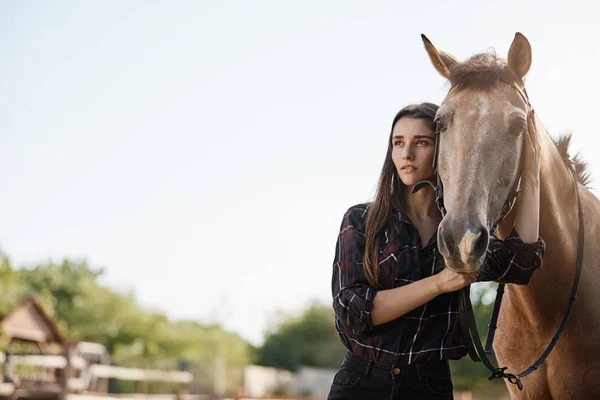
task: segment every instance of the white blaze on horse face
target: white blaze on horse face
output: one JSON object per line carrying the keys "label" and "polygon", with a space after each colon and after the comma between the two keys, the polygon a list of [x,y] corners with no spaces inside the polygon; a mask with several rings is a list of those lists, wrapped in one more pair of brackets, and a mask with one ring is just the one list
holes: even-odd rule
{"label": "white blaze on horse face", "polygon": [[481,117],[484,117],[489,113],[490,109],[489,96],[485,93],[481,93],[479,97],[479,112]]}

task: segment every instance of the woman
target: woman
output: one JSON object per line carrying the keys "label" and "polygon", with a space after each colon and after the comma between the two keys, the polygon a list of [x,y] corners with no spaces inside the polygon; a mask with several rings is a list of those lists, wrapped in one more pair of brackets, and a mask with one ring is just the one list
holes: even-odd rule
{"label": "woman", "polygon": [[[446,268],[437,248],[436,231],[442,217],[436,205],[434,191],[426,188],[411,194],[414,184],[426,179],[435,183],[433,160],[435,140],[434,119],[438,106],[428,103],[404,107],[393,120],[388,149],[375,199],[372,203],[353,206],[344,215],[337,243],[332,278],[333,303],[336,329],[348,352],[333,381],[328,399],[452,399],[453,388],[448,361],[466,356],[466,348],[461,344],[456,291],[478,280],[491,280],[503,276],[502,281],[526,285],[536,269],[540,267],[545,248],[545,242],[538,237],[539,215],[539,155],[530,139],[526,159],[532,167],[523,171],[536,171],[522,177],[523,191],[517,204],[517,216],[513,231],[504,241],[494,238],[490,240],[490,254],[483,263],[479,277],[459,274]],[[522,266],[531,266],[527,271],[512,267],[511,260]]]}

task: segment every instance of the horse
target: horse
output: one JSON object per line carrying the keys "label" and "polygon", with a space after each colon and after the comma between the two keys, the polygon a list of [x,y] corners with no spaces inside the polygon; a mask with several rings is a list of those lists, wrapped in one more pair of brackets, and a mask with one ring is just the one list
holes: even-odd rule
{"label": "horse", "polygon": [[[547,244],[542,265],[526,285],[507,284],[501,306],[493,349],[500,366],[508,366],[507,372],[520,373],[537,360],[551,340],[567,308],[572,283],[576,268],[579,222],[577,192],[583,209],[585,242],[581,278],[574,306],[561,337],[548,357],[536,371],[524,377],[522,390],[507,382],[507,389],[512,399],[583,399],[600,398],[600,304],[597,300],[597,289],[600,284],[600,247],[596,243],[600,230],[600,201],[589,191],[589,173],[585,171],[585,162],[568,154],[570,134],[554,140],[535,112],[535,129],[540,152],[540,235]],[[489,233],[497,219],[502,219],[502,209],[513,184],[518,180],[524,122],[530,108],[524,81],[532,62],[532,48],[528,39],[518,31],[514,37],[506,59],[499,57],[493,52],[479,53],[463,61],[438,48],[423,34],[425,49],[434,68],[451,84],[438,112],[447,114],[446,126],[439,136],[439,176],[444,185],[444,204],[446,213],[438,231],[438,242],[447,246],[446,262],[452,262],[462,250],[458,244],[467,239],[473,226],[485,227]],[[515,217],[514,208],[504,218],[496,236],[504,239]],[[479,271],[479,265],[463,265],[461,272]]]}

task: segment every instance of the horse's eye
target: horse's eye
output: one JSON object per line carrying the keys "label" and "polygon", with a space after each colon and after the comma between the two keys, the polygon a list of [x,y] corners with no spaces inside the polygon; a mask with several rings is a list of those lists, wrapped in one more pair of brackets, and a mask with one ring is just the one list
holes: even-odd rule
{"label": "horse's eye", "polygon": [[517,136],[521,134],[525,128],[526,122],[523,118],[519,116],[516,116],[509,119],[509,130],[510,134]]}
{"label": "horse's eye", "polygon": [[445,121],[441,118],[436,118],[435,122],[436,128],[437,131],[442,132],[446,130],[447,128]]}

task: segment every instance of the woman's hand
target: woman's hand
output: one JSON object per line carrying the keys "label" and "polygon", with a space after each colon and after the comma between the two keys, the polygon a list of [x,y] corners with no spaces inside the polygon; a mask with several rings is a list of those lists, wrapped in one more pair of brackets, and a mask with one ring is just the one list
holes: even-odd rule
{"label": "woman's hand", "polygon": [[440,292],[447,293],[457,291],[475,282],[477,278],[477,274],[463,274],[455,272],[445,267],[442,271],[434,276],[437,280],[437,284]]}

